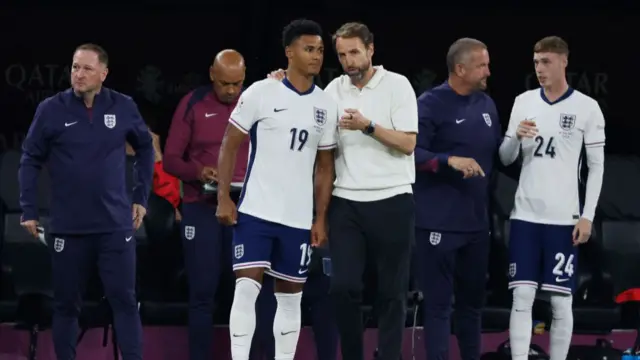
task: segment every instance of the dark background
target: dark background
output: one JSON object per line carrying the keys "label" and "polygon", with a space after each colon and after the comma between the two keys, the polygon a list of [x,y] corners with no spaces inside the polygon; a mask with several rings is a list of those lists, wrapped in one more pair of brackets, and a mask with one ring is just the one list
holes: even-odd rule
{"label": "dark background", "polygon": [[538,85],[533,75],[532,50],[534,43],[544,36],[557,35],[568,41],[570,48],[569,81],[572,86],[598,100],[604,112],[607,123],[607,153],[640,153],[631,136],[640,129],[636,107],[638,51],[636,40],[640,32],[640,19],[631,8],[615,7],[610,3],[608,8],[573,7],[568,4],[518,7],[518,1],[503,7],[459,4],[459,9],[420,2],[410,6],[400,2],[360,5],[353,1],[325,1],[293,4],[257,0],[226,4],[213,2],[139,2],[126,5],[110,5],[105,2],[81,3],[62,3],[46,6],[28,2],[11,8],[6,5],[0,10],[0,70],[0,149],[18,147],[29,125],[36,105],[42,99],[68,87],[69,67],[74,47],[86,41],[102,45],[109,53],[111,61],[107,86],[135,97],[146,116],[155,118],[155,129],[164,138],[173,112],[179,98],[197,85],[208,83],[208,68],[215,53],[224,48],[236,48],[246,56],[248,68],[247,85],[265,76],[270,70],[287,66],[280,40],[281,28],[294,18],[304,17],[318,21],[325,29],[327,51],[323,72],[318,81],[322,86],[341,73],[337,59],[330,46],[330,34],[346,21],[364,21],[375,34],[374,63],[407,76],[419,93],[446,79],[445,55],[449,45],[459,37],[473,37],[484,41],[490,49],[492,75],[488,90],[497,103],[503,127],[506,127],[514,96]]}

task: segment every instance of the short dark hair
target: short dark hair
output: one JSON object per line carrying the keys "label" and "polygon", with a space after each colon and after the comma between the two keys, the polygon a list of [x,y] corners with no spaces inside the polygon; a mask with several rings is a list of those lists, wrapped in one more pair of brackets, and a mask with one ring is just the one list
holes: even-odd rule
{"label": "short dark hair", "polygon": [[356,22],[349,22],[342,25],[335,33],[332,37],[332,41],[335,48],[337,38],[359,38],[363,43],[366,47],[374,43],[374,34],[369,30],[368,26],[362,23]]}
{"label": "short dark hair", "polygon": [[487,46],[481,41],[476,39],[470,38],[462,38],[455,41],[450,47],[447,54],[446,61],[447,67],[450,74],[455,72],[455,66],[463,61],[463,59],[469,52],[481,49],[487,49]]}
{"label": "short dark hair", "polygon": [[109,57],[105,49],[102,47],[96,44],[90,43],[86,43],[79,46],[75,49],[75,52],[82,50],[89,51],[91,51],[97,54],[99,62],[108,67],[109,63]]}
{"label": "short dark hair", "polygon": [[561,38],[557,36],[548,36],[538,41],[534,46],[534,53],[540,53],[547,52],[559,54],[564,55],[569,55],[569,48],[567,42]]}
{"label": "short dark hair", "polygon": [[320,25],[316,22],[311,20],[305,19],[298,19],[293,21],[284,27],[282,35],[282,43],[285,48],[289,46],[296,40],[302,36],[307,35],[318,36],[322,36],[322,29]]}

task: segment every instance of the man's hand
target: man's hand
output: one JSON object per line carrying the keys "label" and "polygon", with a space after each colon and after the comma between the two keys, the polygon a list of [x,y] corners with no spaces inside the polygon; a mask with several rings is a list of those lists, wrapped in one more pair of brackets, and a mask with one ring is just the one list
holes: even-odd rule
{"label": "man's hand", "polygon": [[591,234],[592,228],[592,222],[589,220],[584,218],[580,218],[578,222],[575,226],[573,232],[573,240],[574,246],[578,246],[578,245],[586,243],[589,239]]}
{"label": "man's hand", "polygon": [[177,223],[178,221],[178,223],[182,221],[182,216],[180,211],[176,207],[175,212],[175,219]]}
{"label": "man's hand", "polygon": [[237,221],[237,210],[236,205],[229,196],[218,199],[218,203],[216,212],[216,216],[219,222],[223,225],[228,226],[235,225]]}
{"label": "man's hand", "polygon": [[208,166],[206,166],[202,168],[200,176],[200,181],[207,184],[212,183],[217,180],[218,174],[216,169],[212,167]]}
{"label": "man's hand", "polygon": [[516,133],[518,140],[520,140],[523,138],[532,138],[537,135],[538,131],[535,121],[532,119],[525,119],[519,123]]}
{"label": "man's hand", "polygon": [[362,130],[366,129],[370,125],[371,121],[367,119],[356,109],[345,109],[345,114],[340,118],[339,123],[339,127],[343,129],[364,131]]}
{"label": "man's hand", "polygon": [[326,224],[326,221],[322,220],[316,220],[312,226],[311,231],[311,247],[323,247],[328,240]]}
{"label": "man's hand", "polygon": [[484,177],[485,175],[484,171],[480,166],[474,159],[470,158],[451,156],[448,160],[448,165],[454,169],[463,173],[465,179],[470,178],[475,176],[479,176]]}
{"label": "man's hand", "polygon": [[133,204],[132,211],[133,222],[134,228],[136,231],[141,226],[143,219],[146,214],[146,210],[142,205],[138,204]]}
{"label": "man's hand", "polygon": [[281,81],[285,78],[286,74],[286,71],[282,69],[278,69],[278,70],[273,71],[267,75],[267,78],[275,79],[276,80]]}
{"label": "man's hand", "polygon": [[21,221],[21,225],[28,233],[36,238],[39,238],[37,227],[39,226],[39,222],[36,220],[28,220],[24,221]]}

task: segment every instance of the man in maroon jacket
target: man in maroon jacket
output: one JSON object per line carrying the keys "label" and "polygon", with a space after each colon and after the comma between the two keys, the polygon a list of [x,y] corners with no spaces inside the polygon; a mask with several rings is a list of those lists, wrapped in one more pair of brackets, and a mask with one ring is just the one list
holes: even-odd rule
{"label": "man in maroon jacket", "polygon": [[[191,360],[212,358],[211,340],[212,336],[212,308],[215,293],[225,264],[229,265],[230,253],[226,246],[230,246],[232,238],[232,229],[220,225],[216,218],[216,196],[209,196],[204,189],[204,185],[214,185],[217,180],[217,165],[218,154],[230,114],[235,107],[245,79],[245,64],[242,55],[234,50],[225,50],[218,53],[210,70],[210,77],[214,87],[206,86],[194,90],[183,98],[175,111],[165,147],[164,160],[164,170],[183,181],[184,196],[183,200],[181,229],[189,287],[189,351]],[[247,166],[248,146],[248,139],[241,147],[238,154],[233,181],[239,190],[242,186]]]}

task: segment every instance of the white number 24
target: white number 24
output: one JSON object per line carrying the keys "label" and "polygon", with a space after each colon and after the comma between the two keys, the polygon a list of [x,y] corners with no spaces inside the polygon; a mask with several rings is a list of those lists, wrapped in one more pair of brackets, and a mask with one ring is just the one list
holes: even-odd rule
{"label": "white number 24", "polygon": [[564,276],[571,277],[574,272],[574,264],[573,266],[574,255],[571,253],[567,259],[563,253],[557,253],[555,256],[556,264],[552,271],[553,275],[560,276]]}
{"label": "white number 24", "polygon": [[313,251],[311,246],[307,244],[301,244],[300,247],[301,252],[300,267],[305,268],[303,267],[307,267],[310,264],[311,260],[312,253]]}

